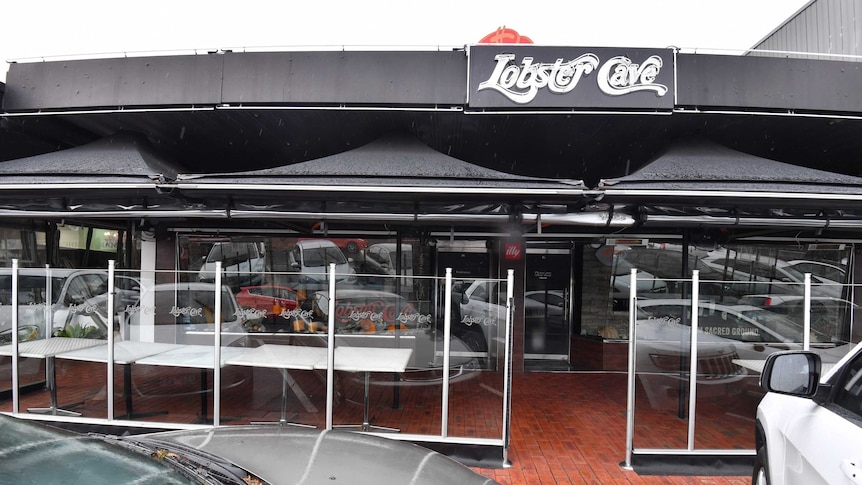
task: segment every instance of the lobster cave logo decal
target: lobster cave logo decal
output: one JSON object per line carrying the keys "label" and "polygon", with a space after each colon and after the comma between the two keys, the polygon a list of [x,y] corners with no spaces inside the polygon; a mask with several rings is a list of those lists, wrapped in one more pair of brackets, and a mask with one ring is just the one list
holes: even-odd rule
{"label": "lobster cave logo decal", "polygon": [[548,89],[551,93],[562,95],[573,91],[582,79],[596,72],[596,81],[599,89],[605,94],[611,96],[619,96],[642,91],[653,91],[658,98],[669,92],[667,86],[655,82],[662,68],[662,58],[656,55],[650,56],[639,64],[624,56],[615,56],[602,63],[596,54],[587,53],[570,60],[559,58],[553,63],[534,63],[533,57],[524,57],[520,64],[515,63],[515,54],[503,53],[495,56],[495,67],[489,78],[478,85],[478,91],[490,89],[499,92],[515,103],[526,104],[532,101],[541,89]]}

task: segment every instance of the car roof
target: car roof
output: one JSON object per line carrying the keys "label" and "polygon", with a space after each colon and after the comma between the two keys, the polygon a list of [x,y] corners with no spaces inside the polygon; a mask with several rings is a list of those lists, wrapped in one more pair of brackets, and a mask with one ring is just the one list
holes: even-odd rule
{"label": "car roof", "polygon": [[299,246],[307,248],[330,247],[338,247],[333,241],[326,239],[304,239],[296,241],[296,246]]}
{"label": "car roof", "polygon": [[228,460],[269,483],[350,483],[354,485],[376,485],[382,483],[399,483],[419,485],[455,484],[464,485],[492,484],[496,482],[439,453],[412,443],[388,438],[344,431],[308,429],[292,427],[231,426],[211,429],[174,431],[147,435],[151,439],[162,440],[210,453]]}
{"label": "car roof", "polygon": [[[405,298],[395,293],[378,290],[356,289],[340,289],[336,291],[336,299],[365,298],[380,298],[403,299]],[[329,291],[319,291],[314,294],[329,298]]]}

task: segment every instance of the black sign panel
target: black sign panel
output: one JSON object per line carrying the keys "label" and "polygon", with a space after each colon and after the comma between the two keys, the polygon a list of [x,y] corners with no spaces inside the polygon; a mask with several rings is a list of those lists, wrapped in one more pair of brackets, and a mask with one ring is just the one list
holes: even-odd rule
{"label": "black sign panel", "polygon": [[674,78],[673,51],[669,49],[619,48],[588,48],[490,44],[469,46],[469,108],[532,109],[543,108],[558,109],[623,110],[627,109],[648,110],[671,110],[674,105]]}

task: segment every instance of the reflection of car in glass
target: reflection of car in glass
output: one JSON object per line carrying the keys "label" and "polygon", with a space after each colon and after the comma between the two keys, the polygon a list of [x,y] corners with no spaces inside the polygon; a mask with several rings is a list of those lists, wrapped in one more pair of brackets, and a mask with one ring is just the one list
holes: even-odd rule
{"label": "reflection of car in glass", "polygon": [[[663,298],[684,298],[686,294],[690,294],[690,285],[686,283],[683,274],[683,252],[681,247],[672,245],[662,244],[655,247],[630,247],[620,252],[620,257],[627,262],[629,266],[665,281],[667,288],[667,296],[659,296]],[[701,252],[692,250],[688,254],[688,262],[689,279],[692,270],[698,270],[700,281],[699,292],[702,298],[727,304],[735,302],[737,298],[745,293],[744,288],[723,282],[725,277],[714,268],[704,263],[701,259]],[[651,297],[648,293],[640,296]]]}
{"label": "reflection of car in glass", "polygon": [[292,276],[290,284],[294,289],[317,290],[326,289],[326,285],[330,264],[335,264],[336,281],[352,279],[355,272],[341,249],[332,241],[325,239],[309,239],[298,241],[288,254],[289,269],[300,274]]}
{"label": "reflection of car in glass", "polygon": [[498,326],[502,329],[506,319],[506,304],[507,292],[505,283],[494,280],[474,280],[466,287],[460,295],[460,311],[461,323],[469,326],[478,325],[485,327]]}
{"label": "reflection of car in glass", "polygon": [[819,261],[801,260],[792,260],[786,262],[786,267],[795,269],[798,273],[809,273],[820,278],[825,282],[842,283],[846,281],[846,268],[833,264]]}
{"label": "reflection of car in glass", "polygon": [[[810,301],[811,327],[815,331],[838,338],[845,333],[842,325],[856,309],[857,305],[847,300],[823,296],[811,296]],[[803,295],[770,294],[762,295],[747,295],[739,299],[738,303],[755,306],[788,317],[799,325],[803,324],[805,311]]]}
{"label": "reflection of car in glass", "polygon": [[[357,238],[328,238],[326,239],[332,242],[341,249],[346,251],[351,254],[355,254],[369,246],[366,240]],[[303,238],[299,238],[298,241],[315,240],[319,239]]]}
{"label": "reflection of car in glass", "polygon": [[[400,295],[383,291],[360,289],[344,289],[336,291],[335,316],[337,333],[373,333],[390,332],[396,330],[424,330],[431,327],[431,316],[419,313],[413,304]],[[308,304],[314,316],[313,320],[323,323],[323,329],[327,320],[330,294],[322,290],[313,294]],[[315,327],[321,328],[320,324]]]}
{"label": "reflection of car in glass", "polygon": [[765,362],[760,384],[767,393],[758,405],[755,432],[756,457],[752,480],[753,485],[802,484],[806,485],[850,483],[858,483],[862,473],[862,371],[862,345],[858,345],[828,371],[821,363],[821,357],[813,352],[784,352],[771,354]]}
{"label": "reflection of car in glass", "polygon": [[[782,260],[766,257],[760,258],[746,257],[737,253],[736,257],[712,257],[703,259],[703,263],[709,266],[721,274],[724,279],[746,283],[747,293],[771,293],[803,294],[804,272]],[[841,297],[842,286],[837,282],[812,274],[812,294],[820,296]]]}
{"label": "reflection of car in glass", "polygon": [[413,261],[412,244],[401,244],[401,264],[399,268],[397,264],[397,243],[378,243],[370,246],[364,252],[364,258],[361,268],[362,273],[392,276],[396,275],[396,269],[401,269],[399,273],[407,278],[379,278],[363,277],[361,282],[364,286],[368,285],[375,286],[392,292],[398,282],[401,292],[411,292],[413,288]]}
{"label": "reflection of car in glass", "polygon": [[564,315],[566,301],[563,290],[537,290],[525,292],[524,300],[525,319],[528,325],[532,322],[542,322],[552,325],[559,326],[564,325],[566,321]]}
{"label": "reflection of car in glass", "polygon": [[293,310],[299,306],[298,297],[297,293],[292,288],[276,286],[247,286],[240,289],[236,296],[237,303],[243,307],[263,311],[266,317],[272,317],[277,316],[284,310]]}
{"label": "reflection of car in glass", "polygon": [[[612,273],[612,288],[613,310],[624,310],[628,308],[628,304],[631,291],[631,269],[635,267],[625,259],[618,258],[614,260],[614,264]],[[638,269],[636,284],[637,296],[644,298],[657,298],[667,294],[668,291],[667,282],[649,272]]]}
{"label": "reflection of car in glass", "polygon": [[[85,327],[96,327],[102,336],[107,330],[106,305],[95,305],[99,296],[105,299],[108,288],[108,271],[90,270],[51,269],[51,285],[47,285],[47,270],[27,268],[18,271],[18,324],[20,341],[42,337],[73,324]],[[12,317],[12,278],[11,269],[0,270],[0,344],[11,341]],[[117,275],[115,279],[115,309],[136,301],[140,285],[136,279]],[[52,321],[46,327],[46,318]]]}
{"label": "reflection of car in glass", "polygon": [[[708,396],[718,392],[728,395],[742,391],[741,386],[732,385],[748,372],[732,361],[736,359],[762,360],[771,353],[786,349],[791,345],[801,346],[803,339],[801,326],[781,315],[747,305],[724,305],[701,301],[698,310],[698,374],[699,392]],[[689,343],[691,339],[691,301],[679,299],[665,300],[644,300],[638,302],[637,323],[637,370],[646,395],[653,405],[660,403],[679,386],[689,365]],[[828,347],[834,346],[828,336],[812,332],[811,342]]]}
{"label": "reflection of car in glass", "polygon": [[221,261],[223,274],[222,283],[236,289],[242,286],[262,284],[263,274],[266,270],[266,261],[265,244],[261,242],[216,242],[203,261],[198,276],[200,282],[215,282],[215,263]]}
{"label": "reflection of car in glass", "polygon": [[9,483],[67,483],[71,481],[91,485],[251,484],[312,483],[349,483],[359,485],[379,484],[384,475],[387,483],[409,483],[418,485],[457,484],[492,484],[496,482],[476,473],[450,458],[414,444],[376,436],[333,430],[326,431],[289,427],[236,426],[119,436],[92,433],[84,435],[31,421],[0,415],[0,447],[3,457],[3,480]]}
{"label": "reflection of car in glass", "polygon": [[[152,332],[156,342],[164,342],[209,345],[214,345],[213,335],[215,322],[215,304],[216,286],[209,283],[188,283],[177,283],[158,284],[142,292],[139,303],[126,309],[129,334],[132,340],[140,340],[143,333]],[[249,315],[240,309],[233,294],[227,286],[223,286],[221,292],[221,317],[222,345],[244,344],[244,334],[260,320],[258,315]]]}

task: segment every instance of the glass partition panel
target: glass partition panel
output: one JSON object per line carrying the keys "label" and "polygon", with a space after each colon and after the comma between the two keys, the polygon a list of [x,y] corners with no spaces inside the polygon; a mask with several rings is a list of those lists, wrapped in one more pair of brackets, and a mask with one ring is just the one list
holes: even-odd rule
{"label": "glass partition panel", "polygon": [[[45,298],[48,279],[44,276],[44,270],[38,270],[24,278],[18,277],[18,341],[22,343],[46,338],[46,313],[50,307],[46,303]],[[13,318],[13,281],[11,268],[0,269],[0,411],[12,412],[13,372],[12,356],[14,351],[11,346],[15,329]],[[45,382],[45,359],[20,357],[18,364],[18,385],[21,390],[29,394],[42,388]]]}
{"label": "glass partition panel", "polygon": [[[333,423],[335,427],[355,427],[361,430],[378,430],[397,429],[412,433],[420,430],[404,429],[411,421],[404,416],[426,392],[439,395],[438,381],[428,379],[433,372],[434,351],[437,344],[433,330],[435,315],[428,302],[416,299],[417,290],[429,284],[421,278],[363,274],[347,275],[342,281],[336,267],[337,284],[334,298],[335,346],[335,393],[342,398],[335,405]],[[331,294],[317,291],[312,297],[312,310],[323,318],[328,317]],[[406,408],[405,399],[411,395],[411,408]]]}
{"label": "glass partition panel", "polygon": [[507,281],[499,279],[479,279],[455,284],[452,293],[452,307],[450,351],[450,372],[448,396],[448,417],[447,432],[449,436],[488,438],[498,438],[503,435],[504,418],[503,411],[505,382],[504,345],[499,342],[505,342],[507,317]]}
{"label": "glass partition panel", "polygon": [[658,449],[666,448],[673,449],[686,447],[687,427],[685,418],[688,412],[689,380],[691,357],[691,285],[690,281],[667,279],[669,283],[687,298],[637,298],[635,312],[635,374],[634,417],[636,425],[634,429],[633,444],[635,448]]}
{"label": "glass partition panel", "polygon": [[[751,287],[751,282],[727,281],[720,283],[731,293],[740,295],[735,304],[716,303],[702,298],[698,310],[698,356],[694,445],[695,449],[754,449],[751,425],[755,418],[756,406],[763,395],[759,387],[759,369],[767,356],[774,351],[803,348],[803,326],[784,315],[770,310],[761,304],[760,297],[745,294]],[[776,295],[804,295],[804,288],[802,284],[770,282],[770,290]],[[708,280],[701,283],[708,285],[718,283]]]}
{"label": "glass partition panel", "polygon": [[[132,388],[123,390],[124,396],[132,395],[134,412],[126,408],[126,414],[154,414],[158,421],[182,423],[210,423],[213,418],[213,386],[215,363],[215,344],[216,309],[220,308],[221,354],[222,361],[231,355],[230,349],[245,346],[245,336],[234,298],[228,287],[222,287],[220,306],[216,304],[217,285],[213,283],[193,281],[189,274],[182,272],[155,271],[140,273],[140,291],[138,303],[124,306],[125,322],[121,328],[119,341],[115,346],[115,364],[132,364],[123,370],[123,379],[129,371],[132,376],[126,382]],[[244,376],[223,375],[221,381],[224,386],[238,386],[244,382]]]}

